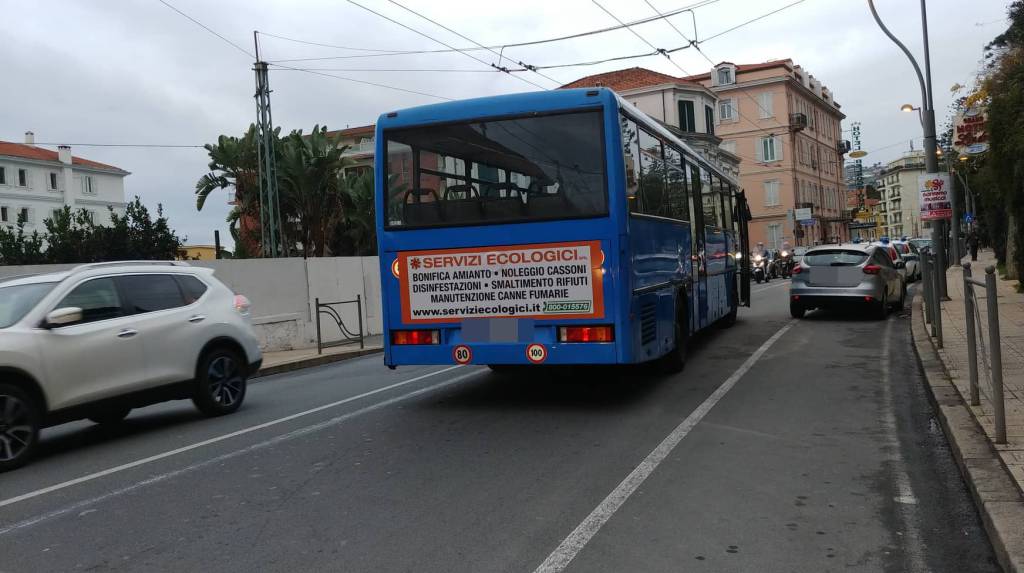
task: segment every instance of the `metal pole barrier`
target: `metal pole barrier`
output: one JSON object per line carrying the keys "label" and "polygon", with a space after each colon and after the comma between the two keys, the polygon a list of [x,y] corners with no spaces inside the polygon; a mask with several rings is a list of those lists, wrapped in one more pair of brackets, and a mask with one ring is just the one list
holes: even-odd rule
{"label": "metal pole barrier", "polygon": [[318,296],[315,300],[316,329],[317,333],[317,341],[318,355],[322,354],[322,338],[321,334],[320,313],[320,305]]}
{"label": "metal pole barrier", "polygon": [[364,344],[363,323],[362,312],[361,299],[361,295],[357,294],[356,301],[357,307],[359,336],[360,348],[363,349],[365,348]]}
{"label": "metal pole barrier", "polygon": [[963,279],[966,333],[968,349],[970,394],[970,402],[972,406],[980,406],[980,398],[978,382],[977,355],[975,335],[974,287],[971,281],[972,272],[970,263],[963,263]]}
{"label": "metal pole barrier", "polygon": [[932,322],[932,316],[931,287],[932,279],[927,252],[922,252],[920,258],[922,269],[922,284],[924,300],[925,322],[930,325]]}
{"label": "metal pole barrier", "polygon": [[990,361],[994,412],[995,418],[996,444],[1007,444],[1001,351],[1001,343],[998,310],[995,270],[994,266],[990,266],[985,269],[986,275],[985,279],[987,300],[990,345]]}
{"label": "metal pole barrier", "polygon": [[933,264],[932,267],[934,282],[932,290],[934,304],[933,321],[932,325],[935,332],[936,344],[939,349],[943,348],[942,310],[940,301],[943,299],[942,292],[942,287],[939,279],[940,275],[944,278],[946,270],[944,266],[937,264]]}

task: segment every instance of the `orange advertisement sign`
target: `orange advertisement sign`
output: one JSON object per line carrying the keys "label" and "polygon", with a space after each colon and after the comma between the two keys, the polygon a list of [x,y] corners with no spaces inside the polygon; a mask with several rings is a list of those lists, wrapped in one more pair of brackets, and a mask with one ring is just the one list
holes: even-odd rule
{"label": "orange advertisement sign", "polygon": [[396,266],[400,284],[403,321],[407,323],[456,322],[466,318],[528,318],[541,319],[604,318],[602,254],[599,241],[577,242],[553,243],[422,251],[407,251],[399,253]]}

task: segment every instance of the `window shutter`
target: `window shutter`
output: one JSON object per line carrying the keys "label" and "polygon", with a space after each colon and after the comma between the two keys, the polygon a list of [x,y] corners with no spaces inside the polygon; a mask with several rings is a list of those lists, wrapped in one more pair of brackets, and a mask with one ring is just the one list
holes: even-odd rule
{"label": "window shutter", "polygon": [[757,143],[755,151],[756,159],[757,162],[764,162],[764,155],[763,151],[765,143],[765,138],[760,138]]}
{"label": "window shutter", "polygon": [[760,118],[769,118],[774,116],[773,103],[773,92],[765,92],[760,95]]}
{"label": "window shutter", "polygon": [[781,137],[773,136],[772,138],[774,142],[775,160],[778,161],[783,161],[783,146]]}

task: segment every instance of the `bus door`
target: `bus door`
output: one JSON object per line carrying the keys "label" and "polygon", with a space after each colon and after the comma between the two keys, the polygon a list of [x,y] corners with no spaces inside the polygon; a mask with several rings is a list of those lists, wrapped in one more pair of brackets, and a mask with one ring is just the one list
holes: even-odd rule
{"label": "bus door", "polygon": [[686,162],[685,167],[687,171],[689,186],[688,201],[690,213],[691,259],[688,314],[691,333],[699,330],[702,326],[702,318],[706,304],[706,269],[703,263],[704,243],[704,226],[701,206],[701,187],[700,170],[697,165]]}
{"label": "bus door", "polygon": [[737,234],[739,244],[736,252],[741,253],[738,262],[739,271],[736,276],[739,281],[739,304],[750,308],[751,290],[750,284],[751,274],[751,268],[748,223],[751,219],[751,215],[744,191],[740,190],[734,193],[733,218],[733,224]]}

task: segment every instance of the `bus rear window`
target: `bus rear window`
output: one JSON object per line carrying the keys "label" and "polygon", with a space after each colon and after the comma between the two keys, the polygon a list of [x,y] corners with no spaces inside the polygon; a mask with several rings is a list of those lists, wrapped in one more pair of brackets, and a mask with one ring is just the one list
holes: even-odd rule
{"label": "bus rear window", "polygon": [[831,249],[829,250],[818,250],[805,254],[802,261],[811,266],[855,266],[864,262],[868,257],[867,253],[860,251]]}
{"label": "bus rear window", "polygon": [[607,214],[607,197],[603,147],[602,115],[599,110],[495,120],[483,120],[385,131],[388,176],[386,227],[393,229],[508,223],[601,216]]}

